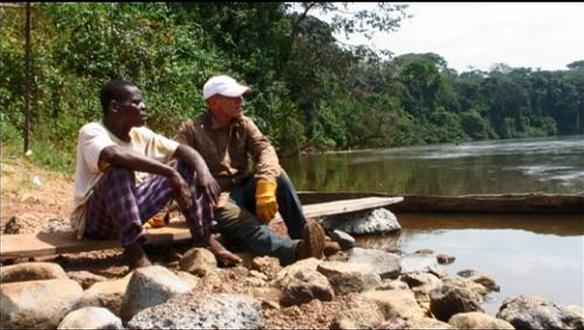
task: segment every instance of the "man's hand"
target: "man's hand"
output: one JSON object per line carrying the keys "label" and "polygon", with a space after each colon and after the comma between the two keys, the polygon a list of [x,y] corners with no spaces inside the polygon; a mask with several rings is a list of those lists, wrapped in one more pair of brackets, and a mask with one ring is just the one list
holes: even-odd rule
{"label": "man's hand", "polygon": [[256,191],[255,195],[256,199],[256,214],[260,219],[266,223],[273,219],[275,215],[278,210],[278,206],[275,194],[276,192],[277,185],[275,180],[271,180],[259,179],[256,184]]}
{"label": "man's hand", "polygon": [[216,205],[218,201],[221,190],[219,185],[210,172],[204,160],[196,150],[184,144],[180,144],[175,153],[178,158],[184,161],[193,168],[195,173],[197,186],[201,188],[206,196]]}
{"label": "man's hand", "polygon": [[214,203],[212,204],[217,204],[218,200],[221,190],[219,185],[215,179],[208,170],[203,170],[196,173],[196,177],[197,185],[202,188],[205,195]]}
{"label": "man's hand", "polygon": [[189,209],[192,205],[192,201],[191,192],[190,188],[188,184],[177,171],[173,171],[175,172],[169,178],[170,185],[174,191],[176,199],[182,209]]}

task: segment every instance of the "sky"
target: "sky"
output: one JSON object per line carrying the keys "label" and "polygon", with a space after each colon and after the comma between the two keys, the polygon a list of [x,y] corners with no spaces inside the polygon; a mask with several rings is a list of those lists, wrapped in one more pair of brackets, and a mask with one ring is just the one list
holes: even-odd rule
{"label": "sky", "polygon": [[[415,16],[403,22],[397,32],[386,34],[377,34],[372,41],[376,48],[391,50],[395,56],[407,53],[435,52],[447,61],[449,67],[461,72],[476,69],[487,71],[496,63],[504,63],[512,67],[527,67],[544,70],[567,70],[566,65],[577,60],[584,60],[584,2],[542,3],[535,2],[529,3],[410,3],[406,13]],[[337,39],[350,44],[366,41],[362,38],[353,37],[348,40],[342,35],[336,35]],[[353,4],[354,8],[361,8],[372,4]]]}

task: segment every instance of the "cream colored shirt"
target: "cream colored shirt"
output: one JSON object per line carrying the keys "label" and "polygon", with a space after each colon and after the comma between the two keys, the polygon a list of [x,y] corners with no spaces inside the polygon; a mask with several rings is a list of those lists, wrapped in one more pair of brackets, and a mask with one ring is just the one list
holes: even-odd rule
{"label": "cream colored shirt", "polygon": [[[129,133],[131,140],[127,142],[121,140],[112,133],[100,122],[93,122],[83,126],[79,132],[76,163],[74,191],[74,207],[70,219],[72,228],[77,234],[77,238],[81,239],[85,230],[85,217],[86,203],[92,193],[94,187],[101,177],[105,169],[109,167],[108,163],[99,161],[100,154],[106,147],[117,145],[124,149],[133,150],[144,156],[153,158],[165,163],[170,159],[178,147],[179,143],[156,133],[145,127],[133,127]],[[137,183],[141,182],[149,173],[135,172]]]}

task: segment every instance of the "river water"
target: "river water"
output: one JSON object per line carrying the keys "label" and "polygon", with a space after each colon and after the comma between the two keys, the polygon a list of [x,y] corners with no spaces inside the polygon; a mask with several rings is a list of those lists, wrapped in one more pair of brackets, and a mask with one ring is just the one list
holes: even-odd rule
{"label": "river water", "polygon": [[[563,137],[467,143],[458,145],[437,145],[306,156],[281,160],[282,164],[299,190],[328,191],[384,192],[395,195],[404,194],[423,194],[448,195],[543,192],[548,193],[584,193],[584,136]],[[492,275],[502,290],[489,294],[483,306],[489,314],[495,314],[505,298],[521,294],[534,294],[541,295],[560,305],[584,305],[584,215],[470,215],[458,214],[446,215],[398,214],[398,220],[403,227],[399,237],[382,236],[360,237],[357,244],[366,247],[388,249],[396,248],[408,253],[430,247],[436,254],[446,253],[456,257],[454,264],[442,266],[450,275],[467,268]]]}

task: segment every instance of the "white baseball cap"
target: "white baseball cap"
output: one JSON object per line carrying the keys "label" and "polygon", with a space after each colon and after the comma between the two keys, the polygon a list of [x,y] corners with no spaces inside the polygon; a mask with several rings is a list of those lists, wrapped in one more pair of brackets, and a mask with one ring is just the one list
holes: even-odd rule
{"label": "white baseball cap", "polygon": [[216,94],[218,94],[229,97],[234,97],[243,95],[246,92],[250,90],[250,87],[241,85],[235,80],[233,78],[226,75],[219,75],[211,78],[206,82],[203,88],[203,96],[205,100]]}

